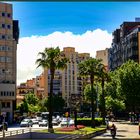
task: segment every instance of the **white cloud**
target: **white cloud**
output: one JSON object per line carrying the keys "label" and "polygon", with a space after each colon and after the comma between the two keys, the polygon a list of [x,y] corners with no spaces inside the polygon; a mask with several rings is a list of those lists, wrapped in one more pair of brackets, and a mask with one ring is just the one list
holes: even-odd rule
{"label": "white cloud", "polygon": [[53,33],[46,36],[38,36],[24,37],[19,39],[19,42],[17,50],[17,84],[21,83],[22,82],[26,82],[27,79],[30,79],[41,73],[41,68],[37,69],[36,68],[35,62],[38,57],[37,56],[38,52],[44,51],[44,48],[47,47],[54,47],[59,46],[62,51],[63,49],[63,47],[75,47],[75,50],[80,53],[85,53],[83,52],[89,53],[94,58],[97,50],[102,50],[111,46],[112,36],[112,35],[107,32],[100,29],[95,29],[97,30],[89,31],[88,31],[80,35],[81,34],[72,34],[74,33],[68,31],[66,32],[61,32],[57,31]]}

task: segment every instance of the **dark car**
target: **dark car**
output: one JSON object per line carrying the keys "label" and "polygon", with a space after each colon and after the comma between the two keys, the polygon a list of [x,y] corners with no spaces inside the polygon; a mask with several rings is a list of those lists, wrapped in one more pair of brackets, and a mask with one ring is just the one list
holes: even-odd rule
{"label": "dark car", "polygon": [[[8,128],[8,123],[6,121],[4,124],[4,130],[6,130],[7,132]],[[0,131],[2,131],[3,129],[3,124],[0,124]]]}
{"label": "dark car", "polygon": [[33,124],[32,120],[28,119],[25,119],[21,121],[20,126],[21,127],[30,127],[31,125],[31,128]]}

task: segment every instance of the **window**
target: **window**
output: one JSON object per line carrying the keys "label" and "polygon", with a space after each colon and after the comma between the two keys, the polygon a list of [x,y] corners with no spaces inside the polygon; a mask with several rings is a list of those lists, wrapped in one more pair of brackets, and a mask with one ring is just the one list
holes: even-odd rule
{"label": "window", "polygon": [[2,45],[2,51],[6,50],[5,49],[4,45],[3,47]]}
{"label": "window", "polygon": [[2,102],[2,108],[5,108],[5,102]]}
{"label": "window", "polygon": [[1,96],[3,96],[3,91],[1,91]]}
{"label": "window", "polygon": [[10,102],[7,102],[7,108],[10,108]]}
{"label": "window", "polygon": [[0,62],[5,62],[5,57],[3,56],[0,57]]}
{"label": "window", "polygon": [[11,57],[6,57],[6,62],[11,62],[12,61]]}
{"label": "window", "polygon": [[11,39],[11,35],[7,35],[7,39],[10,40]]}
{"label": "window", "polygon": [[9,13],[7,13],[7,17],[9,17],[10,19],[11,15],[10,13]]}
{"label": "window", "polygon": [[12,92],[12,96],[14,96],[14,92]]}
{"label": "window", "polygon": [[11,51],[12,48],[8,46],[0,46],[0,51]]}
{"label": "window", "polygon": [[2,14],[3,18],[5,15],[5,13],[3,11]]}
{"label": "window", "polygon": [[2,35],[2,39],[5,39],[5,35]]}
{"label": "window", "polygon": [[10,51],[11,49],[12,48],[7,46],[7,51]]}
{"label": "window", "polygon": [[5,24],[2,24],[2,28],[5,28]]}
{"label": "window", "polygon": [[12,27],[9,25],[7,25],[7,28],[10,29]]}

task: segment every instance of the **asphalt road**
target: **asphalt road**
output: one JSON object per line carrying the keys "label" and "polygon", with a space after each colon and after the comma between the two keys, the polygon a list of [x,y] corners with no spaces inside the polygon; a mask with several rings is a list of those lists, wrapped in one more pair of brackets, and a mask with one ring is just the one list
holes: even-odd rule
{"label": "asphalt road", "polygon": [[[116,139],[127,139],[131,138],[136,139],[140,139],[139,131],[139,127],[137,123],[137,125],[131,124],[127,121],[122,121],[118,122],[114,122],[114,124],[115,124],[117,128]],[[107,132],[99,136],[94,137],[93,140],[94,138],[99,139],[112,139],[111,135],[109,130],[107,130]]]}
{"label": "asphalt road", "polygon": [[[18,125],[13,125],[8,127],[8,131],[18,130],[23,129],[30,128],[28,127],[21,127]],[[31,128],[33,129],[31,130],[36,130],[47,129],[49,127],[39,127],[39,125],[38,124],[34,124]],[[61,127],[59,125],[57,126],[53,126],[53,128]]]}

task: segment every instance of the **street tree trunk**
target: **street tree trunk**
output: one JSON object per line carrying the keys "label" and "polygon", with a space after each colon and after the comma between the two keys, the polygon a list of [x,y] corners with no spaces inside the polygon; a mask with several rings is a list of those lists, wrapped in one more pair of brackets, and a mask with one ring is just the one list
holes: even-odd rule
{"label": "street tree trunk", "polygon": [[91,90],[92,94],[91,97],[91,101],[92,115],[92,120],[91,127],[94,128],[95,128],[95,119],[94,115],[95,107],[94,102],[94,98],[93,85],[94,81],[93,83],[94,80],[94,77],[92,76],[90,77],[91,83]]}
{"label": "street tree trunk", "polygon": [[101,83],[102,87],[102,97],[101,95],[102,99],[102,110],[101,115],[103,118],[103,124],[105,124],[106,111],[105,102],[104,88],[104,79],[102,79],[102,85]]}
{"label": "street tree trunk", "polygon": [[48,125],[48,130],[50,133],[54,133],[52,122],[52,118],[53,112],[52,104],[53,92],[53,84],[54,74],[54,70],[51,70],[51,75],[50,88],[49,101],[49,117],[48,122],[49,120]]}

